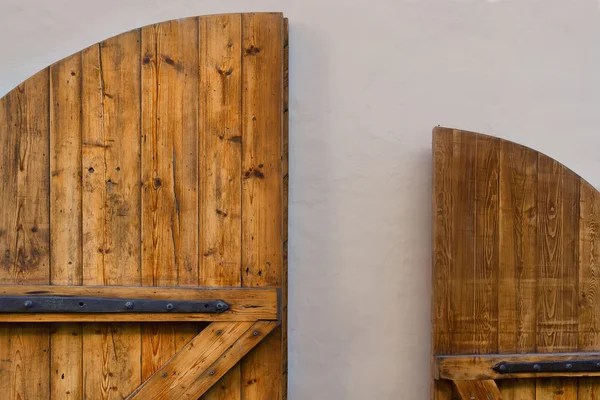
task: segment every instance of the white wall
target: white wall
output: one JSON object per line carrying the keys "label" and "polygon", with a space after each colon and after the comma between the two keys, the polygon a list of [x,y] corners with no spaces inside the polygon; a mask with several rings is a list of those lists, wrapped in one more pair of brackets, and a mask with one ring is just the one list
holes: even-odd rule
{"label": "white wall", "polygon": [[210,0],[84,0],[0,0],[0,96],[45,66],[91,44],[130,29],[155,22],[187,16],[240,11],[283,11],[290,20],[291,176],[290,203],[290,399],[398,399],[417,400],[429,398],[429,370],[431,129],[438,124],[489,133],[525,144],[558,159],[600,188],[600,0],[380,0]]}

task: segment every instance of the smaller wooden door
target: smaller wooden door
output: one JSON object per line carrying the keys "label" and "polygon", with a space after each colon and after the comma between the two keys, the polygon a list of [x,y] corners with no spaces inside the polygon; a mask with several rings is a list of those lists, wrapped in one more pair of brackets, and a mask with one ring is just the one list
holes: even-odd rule
{"label": "smaller wooden door", "polygon": [[0,100],[0,390],[2,399],[214,399],[274,400],[286,398],[287,322],[287,22],[280,13],[253,13],[197,17],[161,23],[134,30],[96,44],[41,71]]}
{"label": "smaller wooden door", "polygon": [[446,128],[435,128],[433,138],[434,184],[433,203],[434,220],[433,277],[433,348],[432,399],[520,399],[571,399],[588,400],[600,398],[600,298],[597,294],[600,269],[598,224],[600,212],[600,195],[592,186],[566,167],[547,156],[526,147],[490,136]]}

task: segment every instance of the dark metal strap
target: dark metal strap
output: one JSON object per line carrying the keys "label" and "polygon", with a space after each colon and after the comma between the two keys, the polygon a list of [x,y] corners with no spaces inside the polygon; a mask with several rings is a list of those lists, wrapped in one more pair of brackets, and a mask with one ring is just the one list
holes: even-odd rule
{"label": "dark metal strap", "polygon": [[536,362],[501,362],[493,366],[493,370],[500,374],[538,373],[558,373],[581,372],[596,372],[600,371],[600,359],[594,359],[590,360],[576,360],[558,361]]}
{"label": "dark metal strap", "polygon": [[170,300],[128,299],[85,297],[43,296],[0,296],[0,313],[221,313],[229,309],[229,305],[221,300],[192,301]]}

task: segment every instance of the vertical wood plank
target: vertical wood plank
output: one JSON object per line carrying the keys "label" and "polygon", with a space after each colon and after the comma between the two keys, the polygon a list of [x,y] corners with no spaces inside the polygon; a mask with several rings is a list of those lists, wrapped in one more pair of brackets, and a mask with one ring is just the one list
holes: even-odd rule
{"label": "vertical wood plank", "polygon": [[[241,286],[241,152],[243,139],[241,125],[241,89],[242,69],[241,14],[200,17],[200,136],[201,150],[200,169],[201,199],[200,203],[201,235],[201,260],[200,281],[202,286]],[[237,364],[213,386],[201,399],[207,400],[241,399],[241,381],[240,368]]]}
{"label": "vertical wood plank", "polygon": [[[252,287],[281,286],[283,255],[282,229],[283,193],[282,165],[283,95],[283,19],[280,13],[242,14],[242,139],[242,285]],[[279,398],[281,391],[281,328],[277,328],[242,361],[242,399]]]}
{"label": "vertical wood plank", "polygon": [[[499,237],[500,259],[498,300],[499,320],[498,353],[524,353],[535,352],[536,312],[537,242],[537,153],[532,150],[510,142],[502,141],[500,157],[500,232]],[[529,379],[500,380],[498,384],[504,400],[518,400],[535,399],[535,380]]]}
{"label": "vertical wood plank", "polygon": [[[577,303],[578,281],[578,252],[579,182],[579,178],[557,162],[541,154],[538,158],[538,178],[539,242],[538,246],[540,266],[538,278],[537,341],[537,352],[564,352],[578,350],[578,307]],[[566,399],[577,399],[577,380],[565,379],[538,379],[536,389],[536,399],[555,399],[558,392]]]}
{"label": "vertical wood plank", "polygon": [[[135,30],[100,43],[97,57],[89,62],[97,64],[97,75],[89,78],[91,86],[85,90],[95,91],[95,100],[90,100],[90,106],[99,111],[83,117],[91,119],[83,125],[91,128],[88,146],[97,146],[99,155],[94,154],[90,159],[103,161],[93,173],[103,177],[101,186],[91,186],[85,196],[105,204],[101,207],[87,209],[83,218],[97,224],[88,228],[97,235],[101,235],[102,269],[93,266],[85,267],[84,284],[111,285],[140,285],[141,252],[140,135],[140,95],[140,63],[141,57],[140,30]],[[139,324],[116,325],[112,324],[89,324],[84,326],[83,362],[84,398],[120,399],[126,396],[141,383],[141,345]]]}
{"label": "vertical wood plank", "polygon": [[[597,334],[600,330],[600,257],[599,253],[600,245],[600,195],[597,190],[581,178],[580,198],[579,256],[580,260],[579,279],[580,286],[579,295],[580,312],[579,319],[579,351],[593,351],[600,349],[600,339]],[[593,400],[600,397],[600,380],[592,378],[580,378],[578,386],[578,400]]]}
{"label": "vertical wood plank", "polygon": [[200,104],[201,176],[202,194],[200,211],[202,231],[201,240],[202,263],[201,272],[201,285],[228,286],[241,286],[241,172],[241,150],[242,146],[241,117],[241,14],[201,17],[200,62]]}
{"label": "vertical wood plank", "polygon": [[[0,197],[2,204],[0,213],[0,282],[12,284],[41,284],[49,282],[49,164],[49,76],[47,68],[19,86],[0,100],[0,146],[6,155],[0,166]],[[2,324],[0,328],[0,354],[2,361],[0,372],[0,391],[9,398],[49,398],[49,327],[30,324],[14,325]]]}
{"label": "vertical wood plank", "polygon": [[479,326],[474,318],[475,314],[475,295],[477,280],[474,276],[475,268],[476,224],[475,205],[476,177],[475,173],[476,163],[476,140],[474,134],[454,130],[453,145],[452,187],[452,253],[454,261],[449,281],[450,299],[450,324],[449,328],[451,333],[450,346],[451,352],[455,354],[474,353],[484,344],[477,341],[476,332]]}
{"label": "vertical wood plank", "polygon": [[476,225],[475,239],[474,300],[474,318],[477,324],[475,341],[479,346],[475,351],[480,354],[489,353],[496,353],[498,349],[498,334],[497,330],[498,318],[498,301],[499,237],[499,154],[500,148],[498,139],[479,134],[476,138],[476,165],[475,176],[476,182],[475,203]]}
{"label": "vertical wood plank", "polygon": [[282,319],[282,347],[281,351],[282,377],[282,381],[281,400],[287,400],[288,378],[288,313],[287,309],[288,303],[288,213],[289,191],[289,28],[288,19],[284,17],[284,24],[283,31],[284,37],[283,41],[284,45],[284,58],[283,63],[284,77],[283,118],[283,150],[282,159],[283,193],[283,225],[282,229],[283,251],[282,294],[282,303],[281,307]]}
{"label": "vertical wood plank", "polygon": [[[434,298],[432,300],[432,319],[433,339],[432,348],[434,354],[450,354],[449,329],[450,325],[448,308],[450,299],[448,285],[452,267],[452,192],[453,134],[451,129],[437,128],[433,132],[433,217],[433,263],[432,290]],[[432,395],[434,400],[450,400],[452,396],[452,385],[450,381],[437,381],[432,379]]]}
{"label": "vertical wood plank", "polygon": [[[142,211],[142,285],[147,286],[159,286],[198,285],[198,96],[198,19],[191,18],[180,21],[172,21],[142,28]],[[175,338],[184,334],[189,340],[198,332],[196,324],[167,324],[142,324],[142,380],[148,378],[180,349]]]}
{"label": "vertical wood plank", "polygon": [[[77,53],[69,58],[61,61],[50,68],[51,94],[51,130],[50,151],[52,156],[50,165],[51,175],[50,205],[51,213],[51,283],[63,285],[80,285],[82,281],[82,218],[81,153],[82,143],[81,120],[81,97],[82,61],[81,54]],[[82,399],[82,332],[80,324],[54,324],[51,329],[52,360],[51,365],[51,386],[53,399]]]}

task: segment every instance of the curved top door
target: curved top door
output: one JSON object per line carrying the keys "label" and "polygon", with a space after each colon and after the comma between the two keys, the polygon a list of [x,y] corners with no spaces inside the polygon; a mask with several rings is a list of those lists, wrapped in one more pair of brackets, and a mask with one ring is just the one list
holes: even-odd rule
{"label": "curved top door", "polygon": [[[557,375],[516,374],[507,379],[490,368],[478,370],[479,378],[469,369],[485,358],[468,357],[473,355],[498,354],[497,360],[503,360],[503,354],[517,354],[513,359],[523,361],[518,354],[528,354],[539,361],[540,354],[600,352],[600,250],[600,194],[592,186],[566,167],[545,155],[520,145],[486,135],[444,128],[435,128],[433,138],[434,177],[433,322],[433,355],[463,355],[465,363],[454,371],[441,371],[442,376],[455,374],[451,379],[496,379],[503,399],[595,399],[600,389],[600,378],[592,371],[593,378],[575,378],[568,373]],[[457,394],[457,387],[442,379],[434,382],[433,399],[448,399]],[[544,359],[551,361],[557,357],[550,354]],[[539,376],[554,376],[542,380]]]}
{"label": "curved top door", "polygon": [[[276,399],[285,397],[286,352],[285,309],[287,221],[287,22],[279,12],[204,16],[161,23],[133,30],[97,44],[43,69],[0,100],[0,285],[43,286],[44,290],[27,289],[32,293],[84,293],[150,297],[175,293],[183,300],[204,295],[199,287],[229,288],[232,307],[207,328],[205,322],[160,322],[112,322],[124,319],[63,316],[65,323],[28,323],[39,319],[21,316],[23,322],[0,324],[0,389],[6,398],[41,399],[123,399],[149,384],[156,398],[213,399]],[[195,343],[223,347],[206,370],[184,361],[174,364],[180,349],[193,350]],[[253,301],[269,301],[273,293],[273,310],[251,315]],[[153,292],[143,287],[177,287],[191,288],[192,292]],[[225,366],[219,357],[240,358],[249,352],[238,364]],[[173,391],[158,382],[163,378],[180,388]],[[111,290],[86,290],[87,286],[111,286]],[[0,313],[0,321],[13,321],[18,317]],[[260,329],[256,327],[262,318],[272,320]],[[208,353],[198,353],[197,360],[209,360]],[[141,288],[120,291],[112,286]],[[14,290],[3,286],[2,295]],[[259,345],[259,338],[273,330]],[[197,320],[213,321],[204,316]]]}

